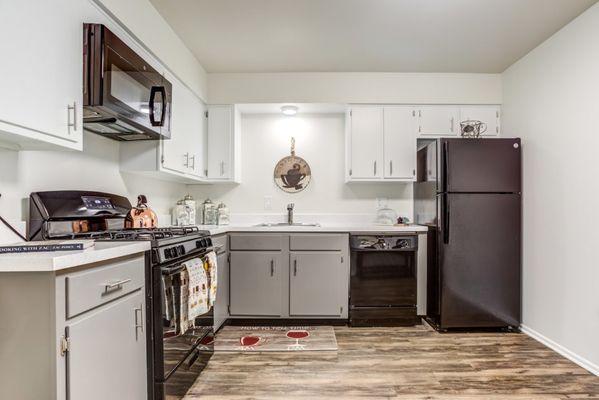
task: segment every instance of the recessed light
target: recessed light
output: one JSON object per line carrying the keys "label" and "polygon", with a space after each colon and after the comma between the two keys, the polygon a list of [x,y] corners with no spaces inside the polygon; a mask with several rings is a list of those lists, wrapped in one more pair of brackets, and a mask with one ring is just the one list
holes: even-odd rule
{"label": "recessed light", "polygon": [[296,115],[298,111],[298,107],[296,106],[290,105],[286,105],[281,107],[281,110],[284,115],[291,116]]}

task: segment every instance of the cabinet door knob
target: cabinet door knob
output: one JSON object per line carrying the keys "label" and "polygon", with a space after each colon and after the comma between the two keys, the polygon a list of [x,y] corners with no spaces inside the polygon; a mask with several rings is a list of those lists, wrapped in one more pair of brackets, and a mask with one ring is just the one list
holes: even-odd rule
{"label": "cabinet door knob", "polygon": [[297,259],[295,259],[294,262],[294,276],[297,276]]}
{"label": "cabinet door knob", "polygon": [[270,270],[270,275],[271,277],[274,276],[274,260],[271,260],[270,267],[271,267]]}
{"label": "cabinet door knob", "polygon": [[378,162],[374,161],[374,173],[375,177],[377,173],[377,163]]}
{"label": "cabinet door knob", "polygon": [[393,165],[391,160],[390,163],[390,175],[393,175]]}

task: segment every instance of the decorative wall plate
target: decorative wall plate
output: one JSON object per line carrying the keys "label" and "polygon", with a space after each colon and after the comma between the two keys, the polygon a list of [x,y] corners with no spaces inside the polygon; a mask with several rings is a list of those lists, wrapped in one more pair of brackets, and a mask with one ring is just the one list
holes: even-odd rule
{"label": "decorative wall plate", "polygon": [[283,158],[276,164],[274,171],[274,179],[277,186],[287,193],[296,193],[306,188],[311,180],[311,169],[307,162],[302,158],[295,155],[295,139],[291,138],[291,155]]}

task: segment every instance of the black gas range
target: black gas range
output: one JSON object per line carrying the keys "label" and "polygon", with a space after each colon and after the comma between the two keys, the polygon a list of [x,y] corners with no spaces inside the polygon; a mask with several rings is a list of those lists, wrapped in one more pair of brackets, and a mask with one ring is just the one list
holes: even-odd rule
{"label": "black gas range", "polygon": [[180,275],[184,262],[197,257],[202,258],[213,250],[210,233],[194,227],[172,227],[145,229],[124,229],[124,220],[132,206],[125,197],[107,193],[82,191],[33,192],[30,196],[30,210],[28,233],[28,240],[75,239],[93,239],[99,241],[135,241],[142,240],[151,242],[151,250],[146,253],[146,325],[148,381],[148,400],[157,400],[182,398],[204,368],[213,353],[214,330],[213,309],[198,317],[186,332],[178,332],[174,321],[178,316],[168,312],[165,305],[165,280],[167,276],[172,283],[174,310],[180,306]]}

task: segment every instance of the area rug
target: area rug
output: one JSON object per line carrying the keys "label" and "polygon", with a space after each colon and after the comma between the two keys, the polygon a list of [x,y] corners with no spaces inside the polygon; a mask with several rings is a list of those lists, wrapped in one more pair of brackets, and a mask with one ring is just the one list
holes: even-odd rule
{"label": "area rug", "polygon": [[277,352],[300,351],[334,351],[338,350],[334,327],[327,326],[226,326],[216,335],[214,347],[216,352]]}

